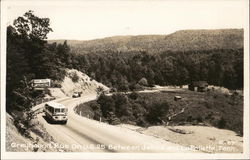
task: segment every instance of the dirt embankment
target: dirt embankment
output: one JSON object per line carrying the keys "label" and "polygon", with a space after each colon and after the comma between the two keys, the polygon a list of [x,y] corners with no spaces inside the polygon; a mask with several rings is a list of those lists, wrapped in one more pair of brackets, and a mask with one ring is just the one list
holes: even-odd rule
{"label": "dirt embankment", "polygon": [[28,139],[27,139],[21,135],[19,133],[17,129],[14,125],[14,123],[12,117],[8,114],[6,114],[6,151],[15,152],[19,152],[32,151],[31,148],[21,147],[14,147],[14,143],[18,144],[22,144],[31,143],[32,145],[32,141]]}
{"label": "dirt embankment", "polygon": [[33,126],[30,130],[30,138],[26,138],[26,137],[20,134],[20,133],[14,124],[14,121],[12,117],[8,114],[6,114],[6,151],[9,152],[60,152],[71,151],[69,150],[59,148],[60,144],[58,143],[51,137],[43,126],[43,125],[38,122],[37,119],[32,120]]}
{"label": "dirt embankment", "polygon": [[96,89],[99,87],[102,87],[105,91],[110,89],[108,87],[98,82],[91,78],[87,75],[86,74],[74,69],[66,69],[66,75],[64,79],[61,84],[61,88],[51,88],[49,89],[52,97],[59,98],[68,96],[71,97],[74,92],[82,92],[82,94],[89,94],[96,93]]}
{"label": "dirt embankment", "polygon": [[229,130],[214,128],[216,127],[200,126],[153,126],[148,128],[144,128],[136,126],[124,124],[123,124],[117,126],[125,128],[136,131],[143,134],[155,137],[174,143],[184,146],[189,147],[195,148],[197,150],[207,153],[243,153],[243,137],[238,136],[235,132]]}

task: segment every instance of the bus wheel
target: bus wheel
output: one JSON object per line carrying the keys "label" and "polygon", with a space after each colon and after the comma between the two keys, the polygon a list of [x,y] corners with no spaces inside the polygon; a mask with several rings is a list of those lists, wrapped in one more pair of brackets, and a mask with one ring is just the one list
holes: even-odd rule
{"label": "bus wheel", "polygon": [[67,122],[68,121],[63,121],[62,124],[66,124]]}

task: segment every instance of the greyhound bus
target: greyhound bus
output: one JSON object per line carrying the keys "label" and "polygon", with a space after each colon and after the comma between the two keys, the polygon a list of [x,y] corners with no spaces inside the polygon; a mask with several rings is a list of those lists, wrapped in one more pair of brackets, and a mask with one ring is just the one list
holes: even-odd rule
{"label": "greyhound bus", "polygon": [[68,119],[67,116],[68,109],[63,105],[55,102],[50,102],[46,103],[44,108],[45,116],[50,120],[53,122],[61,122],[62,124],[66,124]]}

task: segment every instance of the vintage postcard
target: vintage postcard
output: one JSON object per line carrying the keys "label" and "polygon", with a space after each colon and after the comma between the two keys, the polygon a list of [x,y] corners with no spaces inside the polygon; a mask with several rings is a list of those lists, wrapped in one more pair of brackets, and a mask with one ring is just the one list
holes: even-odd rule
{"label": "vintage postcard", "polygon": [[136,1],[128,0],[50,0],[1,0],[1,7],[1,159],[148,159],[249,159],[249,0],[244,0],[140,0]]}

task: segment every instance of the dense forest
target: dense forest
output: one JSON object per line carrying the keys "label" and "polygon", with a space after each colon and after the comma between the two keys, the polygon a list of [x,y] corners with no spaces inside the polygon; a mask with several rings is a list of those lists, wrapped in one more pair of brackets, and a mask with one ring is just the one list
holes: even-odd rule
{"label": "dense forest", "polygon": [[243,49],[220,49],[218,50],[182,51],[174,52],[170,51],[166,51],[156,55],[153,55],[146,52],[107,52],[100,54],[99,53],[93,54],[94,53],[88,54],[73,56],[72,63],[70,66],[88,74],[98,81],[103,83],[110,87],[112,87],[122,91],[133,90],[141,87],[140,83],[142,79],[146,80],[146,83],[142,84],[147,86],[160,85],[183,85],[191,83],[193,81],[204,80],[212,85],[223,86],[230,89],[243,89]]}

